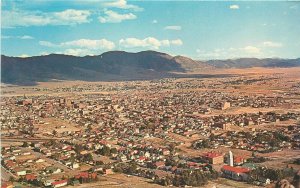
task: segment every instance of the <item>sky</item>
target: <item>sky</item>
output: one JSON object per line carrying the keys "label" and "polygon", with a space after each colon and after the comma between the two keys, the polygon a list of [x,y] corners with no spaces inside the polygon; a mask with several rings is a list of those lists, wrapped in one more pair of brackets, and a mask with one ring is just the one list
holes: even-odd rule
{"label": "sky", "polygon": [[201,60],[216,59],[228,59],[246,57],[269,58],[300,58],[300,2],[292,1],[186,1],[136,1],[116,0],[112,1],[88,0],[1,0],[1,54],[12,56],[23,57],[45,55],[53,53],[80,56],[101,54],[107,51],[119,50],[133,52],[152,50],[168,53],[172,55],[181,55]]}

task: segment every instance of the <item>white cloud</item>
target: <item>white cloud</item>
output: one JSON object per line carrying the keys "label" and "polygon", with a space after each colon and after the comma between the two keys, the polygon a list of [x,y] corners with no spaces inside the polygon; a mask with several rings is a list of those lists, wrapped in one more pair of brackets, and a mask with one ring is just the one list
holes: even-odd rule
{"label": "white cloud", "polygon": [[263,42],[263,45],[266,47],[270,47],[277,48],[282,47],[282,43],[274,42],[270,41],[267,41]]}
{"label": "white cloud", "polygon": [[127,1],[125,0],[116,0],[118,1],[108,2],[104,3],[104,6],[109,7],[111,7],[123,9],[130,9],[136,11],[141,11],[144,9],[135,5],[133,5],[127,4]]}
{"label": "white cloud", "polygon": [[158,21],[156,20],[152,20],[153,25],[154,24],[158,23]]}
{"label": "white cloud", "polygon": [[24,58],[31,57],[27,54],[22,54],[17,57]]}
{"label": "white cloud", "polygon": [[7,28],[9,28],[19,26],[34,26],[57,25],[74,25],[78,24],[87,23],[91,21],[88,19],[91,14],[91,12],[87,10],[82,10],[68,9],[63,11],[57,12],[52,12],[30,11],[19,11],[21,10],[5,11],[7,10],[2,11],[2,17],[1,19],[2,23],[2,27]]}
{"label": "white cloud", "polygon": [[34,37],[28,35],[24,35],[22,36],[18,36],[18,38],[26,40],[27,39],[34,39]]}
{"label": "white cloud", "polygon": [[40,55],[45,56],[51,54],[48,52],[41,52]]}
{"label": "white cloud", "polygon": [[171,44],[179,46],[184,44],[183,43],[182,40],[178,39],[174,40],[171,40],[171,42],[170,40]]}
{"label": "white cloud", "polygon": [[228,8],[233,9],[239,9],[239,5],[230,5],[230,7]]}
{"label": "white cloud", "polygon": [[144,39],[130,38],[122,39],[119,41],[119,45],[122,47],[129,48],[135,48],[140,47],[145,48],[158,49],[163,46],[167,46],[167,47],[172,45],[179,46],[183,44],[183,43],[180,39],[172,40],[159,40],[153,37],[148,37]]}
{"label": "white cloud", "polygon": [[76,40],[64,42],[57,44],[47,41],[39,41],[39,44],[43,46],[51,47],[72,48],[83,48],[93,50],[113,50],[111,49],[115,48],[115,44],[113,42],[106,39],[95,40],[87,39],[78,39],[80,40]]}
{"label": "white cloud", "polygon": [[197,58],[204,59],[229,59],[238,58],[253,57],[260,58],[264,56],[265,55],[267,55],[265,51],[263,54],[263,52],[260,48],[253,46],[244,46],[246,47],[237,48],[233,48],[233,47],[225,49],[226,48],[219,48],[211,50],[207,51],[209,50],[198,49],[196,50],[197,56]]}
{"label": "white cloud", "polygon": [[39,41],[39,44],[43,46],[50,47],[57,47],[60,45],[57,45],[48,41]]}
{"label": "white cloud", "polygon": [[[52,48],[57,48],[61,50],[55,52],[55,53],[62,54],[72,55],[77,56],[81,56],[99,54],[103,52],[104,51],[111,50],[115,48],[115,44],[113,42],[106,39],[93,40],[91,39],[78,39],[80,40],[76,40],[58,43],[54,43],[47,41],[39,41],[40,45]],[[50,54],[47,52],[43,52],[40,54],[45,55]]]}
{"label": "white cloud", "polygon": [[247,46],[243,48],[240,49],[243,50],[247,53],[250,54],[259,54],[260,53],[260,49],[254,46]]}
{"label": "white cloud", "polygon": [[67,42],[61,43],[60,46],[67,46],[73,47],[86,48],[94,50],[101,49],[110,50],[114,48],[115,48],[115,44],[111,41],[104,39],[97,40],[85,39],[78,39],[80,40],[75,40]]}
{"label": "white cloud", "polygon": [[30,39],[34,39],[34,37],[28,35],[25,35],[21,36],[1,36],[2,39],[13,39],[13,38],[17,39],[21,39],[25,40]]}
{"label": "white cloud", "polygon": [[60,22],[72,23],[76,24],[76,23],[80,24],[81,23],[85,23],[89,22],[88,18],[91,14],[90,11],[86,10],[81,10],[67,9],[67,10],[60,12],[54,12],[53,14],[56,19]]}
{"label": "white cloud", "polygon": [[181,26],[173,25],[171,26],[167,26],[163,29],[168,30],[177,30],[177,31],[181,30]]}
{"label": "white cloud", "polygon": [[77,56],[84,56],[88,55],[93,56],[94,54],[93,52],[87,49],[66,49],[63,53],[63,54]]}
{"label": "white cloud", "polygon": [[7,36],[1,35],[1,39],[9,39],[13,37],[11,36]]}
{"label": "white cloud", "polygon": [[99,21],[102,23],[119,23],[123,21],[124,20],[132,20],[138,18],[133,13],[121,14],[118,13],[111,10],[107,10],[103,13],[105,13],[105,16],[102,16],[98,17]]}

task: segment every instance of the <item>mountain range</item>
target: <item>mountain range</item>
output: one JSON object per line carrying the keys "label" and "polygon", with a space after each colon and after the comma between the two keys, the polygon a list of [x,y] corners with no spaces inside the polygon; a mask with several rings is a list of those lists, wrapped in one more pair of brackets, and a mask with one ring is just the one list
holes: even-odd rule
{"label": "mountain range", "polygon": [[290,59],[270,58],[262,59],[254,58],[242,58],[238,59],[218,60],[210,60],[205,63],[207,63],[217,68],[242,68],[261,67],[296,67],[300,66],[300,58],[296,59]]}
{"label": "mountain range", "polygon": [[97,56],[89,56],[81,57],[58,54],[53,54],[42,56],[36,56],[24,58],[16,57],[1,56],[1,82],[6,84],[29,85],[33,85],[37,82],[53,80],[53,79],[62,80],[106,81],[129,80],[140,80],[155,79],[169,77],[178,77],[192,71],[222,68],[245,68],[257,66],[266,67],[291,67],[300,66],[300,59],[264,59],[246,58],[231,60],[221,60],[199,61],[182,56],[172,56],[164,53],[153,51],[143,51],[135,53],[131,53],[122,51],[110,51]]}

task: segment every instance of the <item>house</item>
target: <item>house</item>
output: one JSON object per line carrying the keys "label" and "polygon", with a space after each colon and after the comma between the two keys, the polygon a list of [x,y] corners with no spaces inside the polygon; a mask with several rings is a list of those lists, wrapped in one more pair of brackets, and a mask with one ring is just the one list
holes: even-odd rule
{"label": "house", "polygon": [[117,159],[122,162],[126,162],[127,161],[127,157],[124,155],[120,155],[122,156],[118,156]]}
{"label": "house", "polygon": [[222,173],[223,173],[224,177],[239,181],[247,181],[249,177],[249,174],[248,174],[251,170],[247,168],[237,167],[233,167],[228,165],[224,165],[221,169]]}
{"label": "house", "polygon": [[13,188],[14,186],[12,182],[3,182],[2,180],[1,184],[1,188]]}
{"label": "house", "polygon": [[87,179],[89,177],[89,173],[87,172],[81,172],[75,176],[75,179]]}
{"label": "house", "polygon": [[103,171],[103,167],[101,166],[95,166],[91,168],[90,171],[94,172],[98,172]]}
{"label": "house", "polygon": [[234,159],[234,164],[238,166],[244,164],[245,161],[246,163],[246,159],[243,157],[239,156],[235,156]]}
{"label": "house", "polygon": [[35,161],[36,163],[40,163],[45,162],[45,160],[40,158]]}
{"label": "house", "polygon": [[55,183],[55,180],[53,179],[47,179],[45,180],[41,180],[43,181],[43,185],[46,187],[47,186],[51,186],[54,181]]}
{"label": "house", "polygon": [[158,161],[154,163],[154,167],[157,168],[159,168],[165,166],[165,162],[163,161]]}
{"label": "house", "polygon": [[222,164],[224,162],[224,158],[222,153],[212,152],[208,152],[202,155],[203,159],[208,161],[211,164]]}
{"label": "house", "polygon": [[113,174],[113,170],[111,169],[103,169],[103,173],[107,175],[109,174]]}
{"label": "house", "polygon": [[226,101],[223,105],[222,110],[225,110],[231,107],[231,103]]}
{"label": "house", "polygon": [[22,176],[26,175],[26,170],[25,169],[17,168],[14,170],[18,176]]}
{"label": "house", "polygon": [[163,149],[162,154],[165,155],[169,155],[170,154],[170,150],[166,149]]}
{"label": "house", "polygon": [[25,175],[25,179],[27,182],[31,182],[37,179],[37,176],[32,174],[27,174]]}
{"label": "house", "polygon": [[75,169],[79,168],[79,163],[73,163],[71,167],[71,168]]}
{"label": "house", "polygon": [[56,188],[66,186],[68,184],[68,180],[64,179],[66,180],[61,180],[52,182],[51,184],[53,188]]}
{"label": "house", "polygon": [[44,171],[48,174],[56,174],[62,172],[60,168],[55,167],[51,166],[47,167],[46,167]]}

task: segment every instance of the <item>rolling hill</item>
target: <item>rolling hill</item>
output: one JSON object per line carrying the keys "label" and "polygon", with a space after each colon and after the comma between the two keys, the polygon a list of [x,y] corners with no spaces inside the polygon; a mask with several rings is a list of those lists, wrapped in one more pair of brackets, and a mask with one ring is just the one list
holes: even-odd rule
{"label": "rolling hill", "polygon": [[218,60],[210,60],[205,62],[217,68],[241,68],[260,67],[296,67],[300,66],[300,58],[296,59],[289,59],[269,58],[263,59],[253,58],[242,58],[238,59]]}
{"label": "rolling hill", "polygon": [[52,79],[67,80],[103,81],[114,80],[123,80],[150,79],[167,77],[171,76],[174,72],[179,72],[183,73],[192,69],[206,67],[210,67],[209,65],[184,57],[173,57],[164,53],[153,51],[144,51],[136,53],[130,53],[122,51],[110,51],[97,56],[90,56],[80,57],[57,54],[52,54],[44,56],[36,56],[25,58],[2,56],[1,70],[2,82],[4,83],[24,85],[30,85],[40,81],[47,81]]}
{"label": "rolling hill", "polygon": [[72,80],[95,81],[108,81],[131,80],[139,80],[156,79],[170,77],[187,77],[187,75],[181,73],[203,71],[215,68],[238,68],[261,67],[293,67],[300,66],[300,59],[267,59],[245,58],[230,60],[210,60],[205,62],[201,61],[197,61],[183,56],[172,56],[164,53],[153,51],[143,51],[135,53],[131,53],[122,51],[110,51],[97,56],[89,56],[81,57],[58,54],[53,54],[42,56],[35,56],[26,58],[1,56],[1,82],[6,84],[29,85],[33,85],[37,82],[53,80]]}

